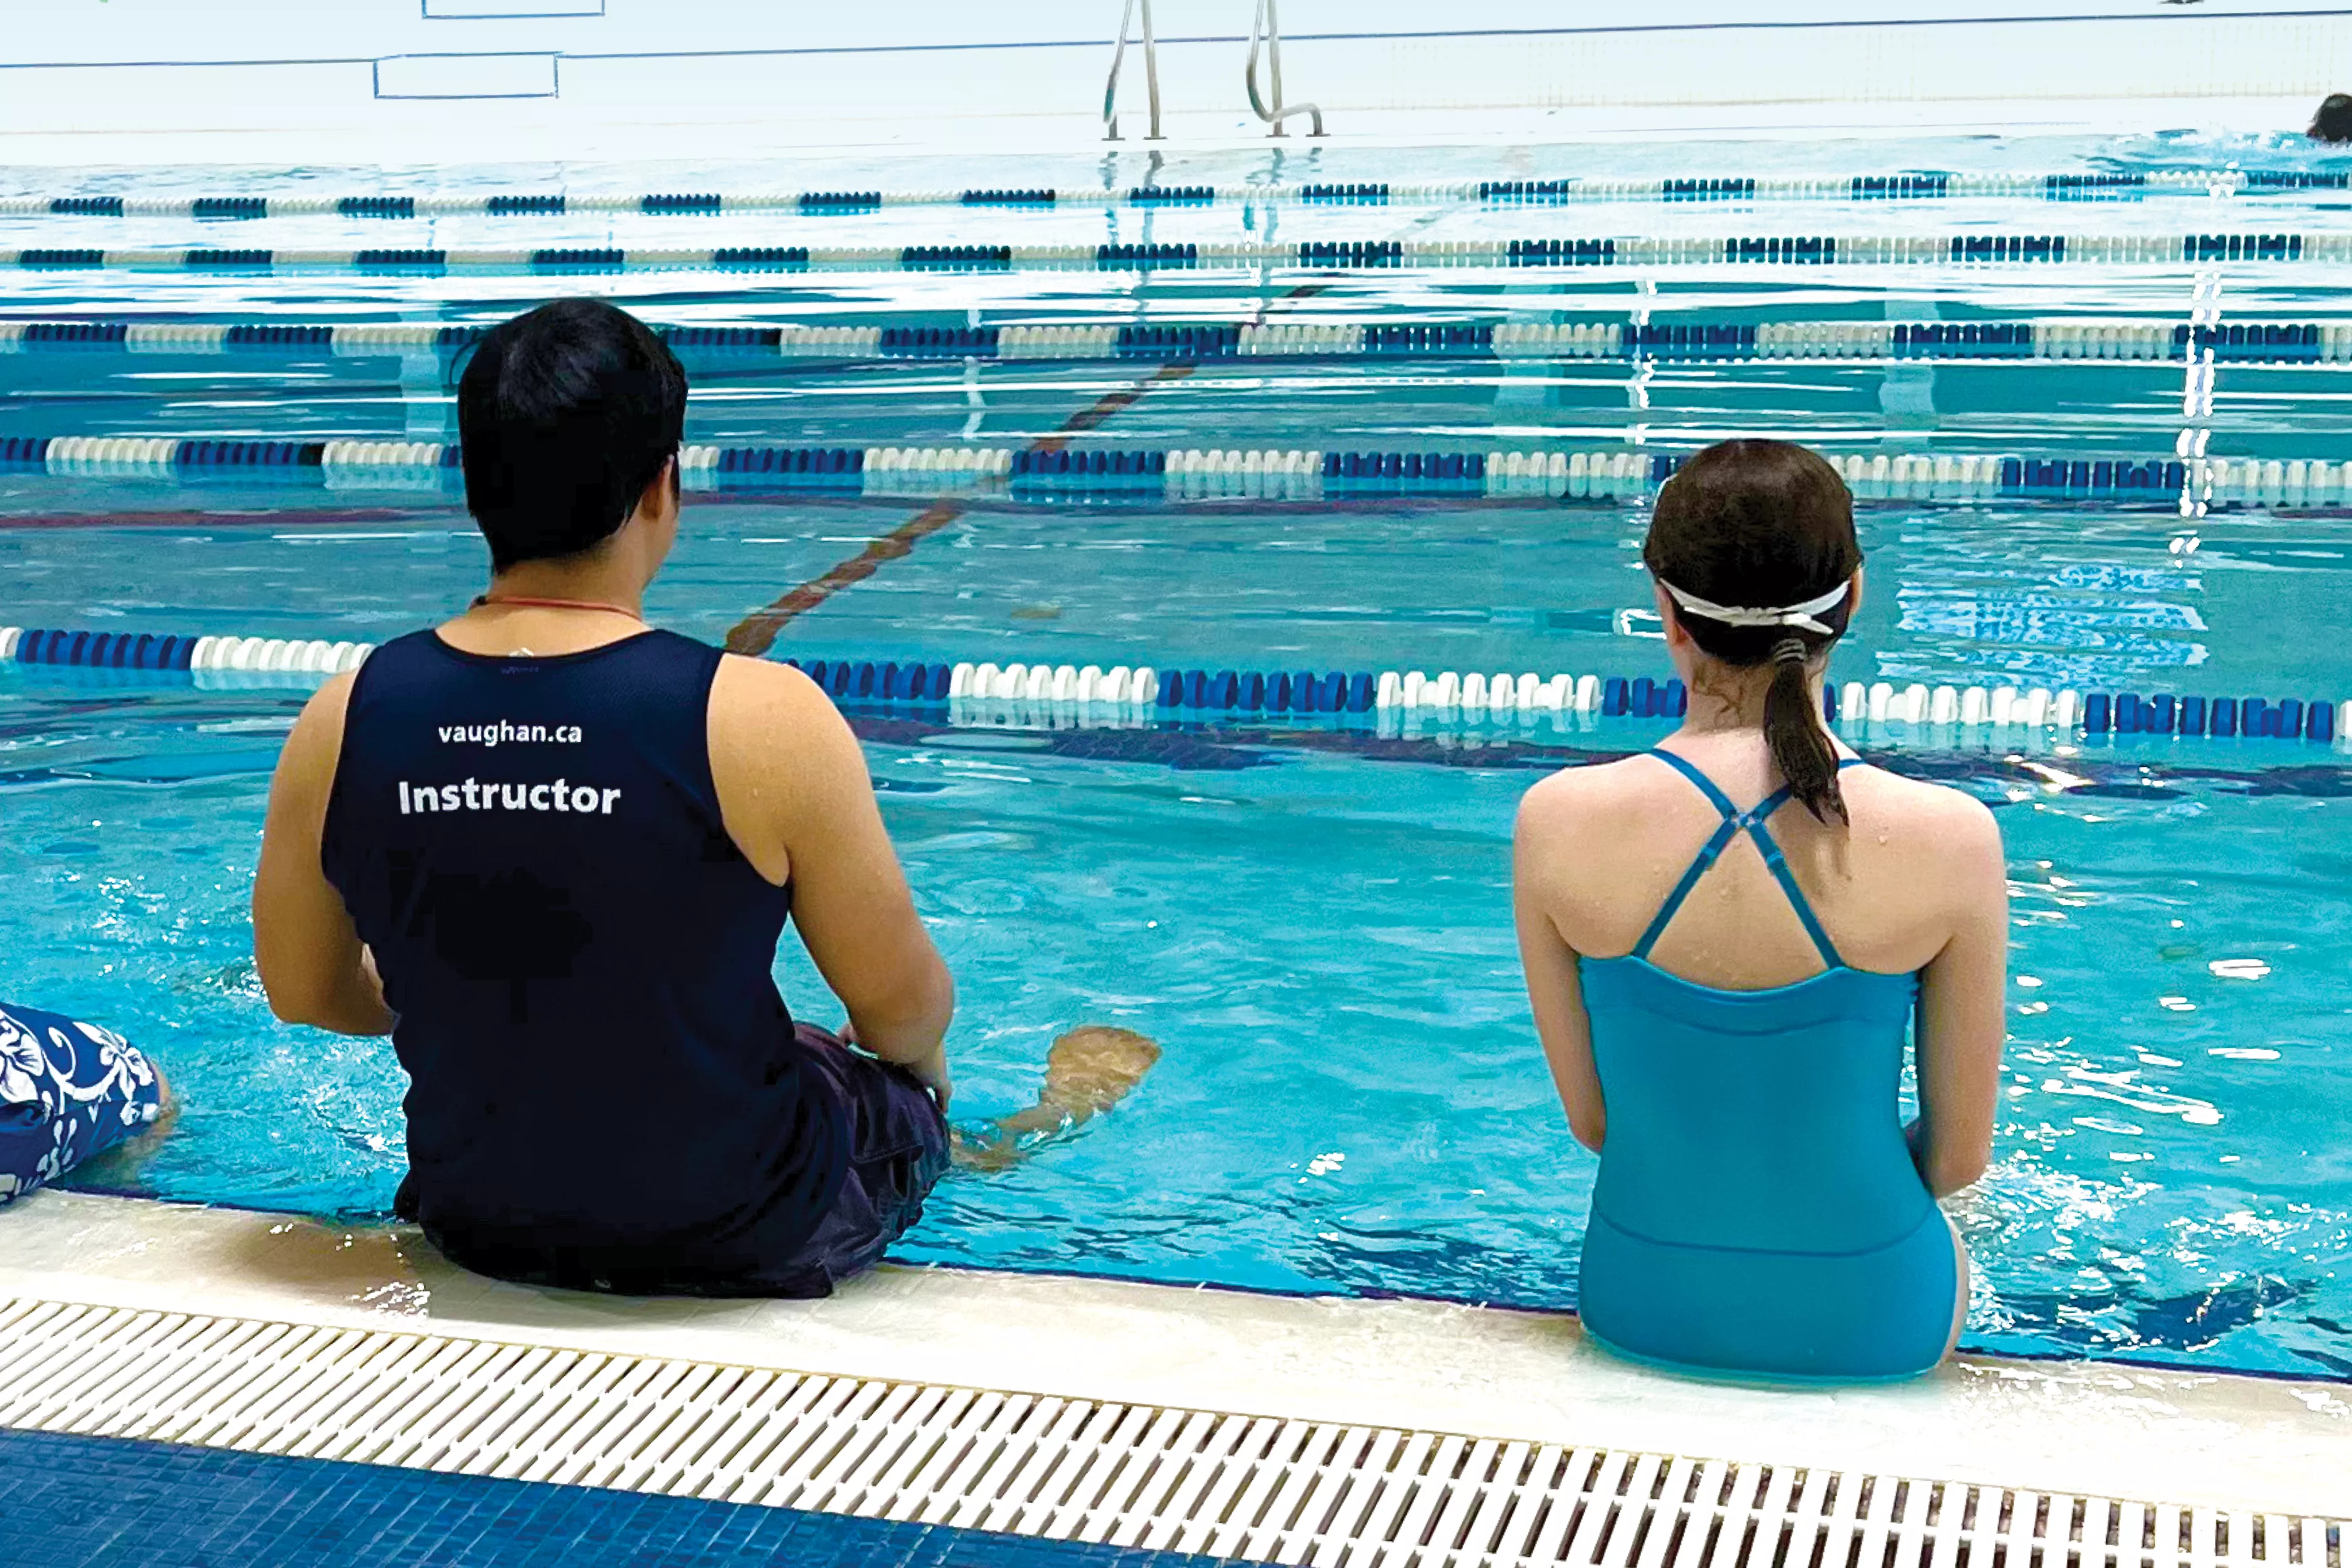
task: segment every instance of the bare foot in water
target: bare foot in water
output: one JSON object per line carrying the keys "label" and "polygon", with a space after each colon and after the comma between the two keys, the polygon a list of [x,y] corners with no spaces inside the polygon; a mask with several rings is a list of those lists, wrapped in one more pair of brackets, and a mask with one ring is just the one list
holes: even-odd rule
{"label": "bare foot in water", "polygon": [[125,1147],[136,1152],[142,1160],[152,1155],[175,1129],[181,1114],[182,1101],[172,1090],[162,1068],[154,1068],[159,1102],[159,1111],[156,1119],[126,1142]]}
{"label": "bare foot in water", "polygon": [[1139,1083],[1162,1053],[1150,1038],[1124,1028],[1086,1025],[1059,1037],[1048,1050],[1044,1084],[1035,1106],[1000,1120],[978,1138],[955,1137],[955,1158],[965,1168],[999,1173],[1018,1163],[1030,1151],[1020,1145],[1024,1135],[1066,1131],[1112,1108]]}
{"label": "bare foot in water", "polygon": [[156,1119],[128,1136],[125,1140],[75,1168],[82,1173],[102,1173],[109,1184],[130,1187],[142,1186],[152,1161],[174,1131],[181,1113],[182,1102],[172,1091],[160,1066],[154,1068],[160,1104]]}

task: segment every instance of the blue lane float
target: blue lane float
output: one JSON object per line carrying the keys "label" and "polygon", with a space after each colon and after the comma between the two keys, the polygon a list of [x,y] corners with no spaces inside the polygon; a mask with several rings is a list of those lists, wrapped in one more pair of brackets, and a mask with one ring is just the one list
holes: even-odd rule
{"label": "blue lane float", "polygon": [[331,216],[358,220],[395,221],[457,215],[520,218],[597,213],[691,216],[761,212],[848,216],[898,206],[945,205],[1008,208],[1265,205],[1283,203],[1364,205],[1472,200],[1499,207],[1600,202],[1938,201],[1965,196],[1996,196],[2067,203],[2241,195],[2259,196],[2347,188],[2343,172],[2178,168],[2144,172],[1962,173],[1936,171],[1783,176],[1715,172],[1645,177],[1409,182],[1146,184],[1121,187],[972,187],[785,191],[604,193],[529,192],[471,195],[376,193],[333,196],[290,193],[20,195],[0,198],[0,216],[74,217],[186,216],[211,222],[255,221],[273,217]]}
{"label": "blue lane float", "polygon": [[[1016,448],[964,444],[929,447],[686,447],[679,451],[682,480],[692,490],[814,491],[895,498],[952,493],[1050,501],[1228,500],[1311,502],[1354,497],[1454,496],[1467,500],[1643,500],[1672,477],[1687,454],[1641,447],[1530,451],[1131,448],[1074,444]],[[1829,453],[1859,500],[1952,504],[1999,500],[2170,507],[2190,499],[2215,510],[2248,506],[2320,510],[2352,505],[2352,463],[2275,459]],[[460,474],[461,454],[456,444],[344,438],[309,440],[149,437],[0,437],[0,468],[69,476],[195,482],[210,479],[322,482],[331,488],[448,489]]]}
{"label": "blue lane float", "polygon": [[14,650],[14,658],[20,663],[80,666],[86,668],[166,671],[189,671],[198,639],[190,636],[77,631],[51,628],[25,629]]}
{"label": "blue lane float", "polygon": [[[1743,362],[1822,359],[2176,363],[2196,360],[2284,366],[2352,364],[2352,321],[2297,321],[2200,324],[2123,318],[1899,323],[1873,321],[1588,321],[1580,322],[1303,321],[975,325],[967,321],[855,325],[656,323],[656,330],[682,355],[857,362],[926,359],[1201,362],[1272,356],[1297,359],[1549,360]],[[37,353],[278,354],[294,358],[397,356],[425,351],[462,356],[488,329],[478,324],[216,322],[146,319],[136,321],[0,321],[0,351]],[[1106,261],[1158,266],[1190,265],[1182,247],[1099,247]],[[432,268],[439,253],[371,253],[370,266]],[[543,254],[543,268],[602,268],[608,262],[583,251]],[[793,267],[792,254],[745,255],[729,265]],[[1522,257],[1514,265],[1581,264],[1562,254]]]}
{"label": "blue lane float", "polygon": [[1019,245],[1007,242],[906,246],[534,247],[35,247],[0,249],[0,268],[301,275],[401,270],[499,275],[778,270],[1006,271],[1298,268],[1308,270],[1755,266],[2050,266],[2077,264],[2164,267],[2338,262],[2352,258],[2352,232],[2315,233],[1832,235],[1793,234],[1472,239],[1329,240]]}
{"label": "blue lane float", "polygon": [[26,628],[0,626],[0,663],[161,674],[215,674],[291,676],[315,681],[357,668],[373,650],[373,644],[346,640],[250,637],[64,628]]}
{"label": "blue lane float", "polygon": [[2126,692],[2093,694],[2084,700],[2083,725],[2086,735],[2159,735],[2298,739],[2323,743],[2334,741],[2338,731],[2338,707],[2326,700],[2284,698],[2178,696],[2168,692],[2145,696]]}
{"label": "blue lane float", "polygon": [[[1339,722],[1402,721],[1462,727],[1554,718],[1671,721],[1687,712],[1689,694],[1679,680],[1636,674],[1550,676],[1358,669],[1114,667],[836,658],[786,658],[841,702],[923,707],[968,703],[1024,704],[1040,713],[1100,710],[1121,721],[1186,721],[1233,716],[1324,717]],[[2011,687],[1893,686],[1834,685],[1824,691],[1823,718],[1833,725],[1892,739],[2032,733],[2099,739],[2134,735],[2290,740],[2328,745],[2347,731],[2352,703],[2310,698],[2019,690]],[[310,683],[358,668],[373,648],[360,642],[0,626],[0,663],[194,677],[202,683]]]}

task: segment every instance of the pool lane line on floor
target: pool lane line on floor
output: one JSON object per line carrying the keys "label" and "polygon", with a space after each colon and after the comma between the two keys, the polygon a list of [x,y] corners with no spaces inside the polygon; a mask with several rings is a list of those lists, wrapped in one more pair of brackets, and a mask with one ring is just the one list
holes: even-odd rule
{"label": "pool lane line on floor", "polygon": [[[964,511],[962,501],[943,498],[889,532],[869,542],[858,555],[839,563],[820,576],[799,584],[732,627],[724,640],[726,650],[753,658],[765,654],[786,625],[842,591],[873,575],[886,563],[909,554],[917,543],[953,523]],[[1140,399],[1155,386],[1189,376],[1196,367],[1189,362],[1163,364],[1138,384],[1108,393],[1066,420],[1055,432],[1031,444],[1025,450],[1034,454],[1064,450],[1072,437],[1094,429]]]}
{"label": "pool lane line on floor", "polygon": [[[793,619],[847,587],[872,575],[885,562],[908,554],[916,543],[951,524],[965,510],[963,502],[942,500],[817,579],[803,584],[730,630],[723,645],[730,651],[755,657],[765,654],[780,633]],[[1165,363],[1138,384],[1105,395],[1073,416],[1053,433],[1024,448],[1032,458],[1066,452],[1072,437],[1091,431],[1135,403],[1158,384],[1189,377],[1198,366],[1188,359]],[[1329,284],[1312,282],[1291,288],[1278,302],[1261,300],[1255,319],[1261,323],[1290,304],[1321,293]],[[681,470],[688,467],[681,453]]]}
{"label": "pool lane line on floor", "polygon": [[959,500],[940,500],[886,534],[870,541],[857,555],[839,563],[819,577],[802,583],[730,629],[723,643],[727,651],[755,658],[765,654],[782,630],[796,617],[820,605],[835,595],[873,575],[885,562],[908,555],[917,543],[955,522],[966,509]]}

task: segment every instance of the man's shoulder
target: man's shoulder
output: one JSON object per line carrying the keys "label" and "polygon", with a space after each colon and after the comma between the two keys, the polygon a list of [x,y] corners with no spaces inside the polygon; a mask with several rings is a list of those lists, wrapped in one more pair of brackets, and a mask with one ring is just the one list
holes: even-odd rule
{"label": "man's shoulder", "polygon": [[714,687],[723,692],[727,700],[765,704],[777,703],[797,706],[814,701],[830,706],[830,700],[820,688],[802,671],[786,663],[720,650]]}
{"label": "man's shoulder", "polygon": [[709,709],[709,733],[715,744],[770,757],[807,746],[812,737],[839,724],[837,710],[822,689],[800,670],[778,661],[722,652],[711,681]]}

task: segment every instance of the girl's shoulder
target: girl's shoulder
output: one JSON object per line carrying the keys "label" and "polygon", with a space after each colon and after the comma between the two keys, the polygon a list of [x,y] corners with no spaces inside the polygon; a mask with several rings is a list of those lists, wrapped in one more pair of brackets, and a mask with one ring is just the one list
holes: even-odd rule
{"label": "girl's shoulder", "polygon": [[1903,860],[1956,870],[1998,868],[2006,865],[2000,828],[1992,810],[1975,795],[1948,784],[1911,778],[1874,766],[1848,769],[1842,781],[1851,820],[1849,831]]}
{"label": "girl's shoulder", "polygon": [[1523,828],[1574,822],[1639,809],[1643,801],[1653,797],[1657,788],[1660,765],[1643,752],[1611,761],[1576,765],[1555,771],[1534,784],[1522,799],[1518,818]]}

